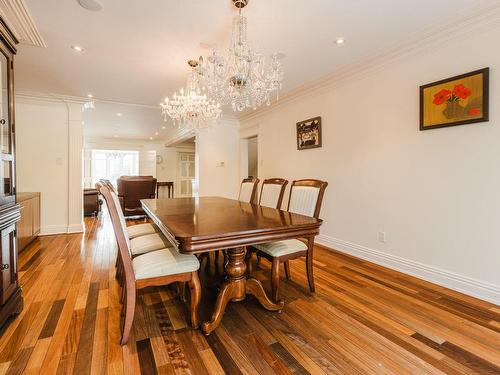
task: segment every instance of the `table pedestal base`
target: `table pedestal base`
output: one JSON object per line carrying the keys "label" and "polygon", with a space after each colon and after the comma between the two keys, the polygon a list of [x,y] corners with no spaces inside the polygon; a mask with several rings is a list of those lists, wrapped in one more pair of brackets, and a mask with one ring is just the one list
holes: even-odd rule
{"label": "table pedestal base", "polygon": [[217,328],[221,320],[228,302],[233,301],[235,302],[244,300],[248,294],[255,296],[262,306],[268,310],[275,311],[282,311],[284,304],[282,300],[277,303],[272,302],[267,296],[260,281],[254,278],[247,278],[245,258],[246,251],[246,247],[240,247],[226,250],[228,258],[225,268],[227,279],[222,286],[217,299],[211,321],[202,323],[202,330],[204,334],[208,335]]}

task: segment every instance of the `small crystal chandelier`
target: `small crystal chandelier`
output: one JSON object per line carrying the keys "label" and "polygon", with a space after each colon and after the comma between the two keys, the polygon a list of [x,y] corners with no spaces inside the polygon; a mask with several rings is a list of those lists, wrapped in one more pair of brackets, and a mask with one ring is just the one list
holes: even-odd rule
{"label": "small crystal chandelier", "polygon": [[189,60],[188,63],[191,68],[191,72],[188,78],[186,89],[182,88],[179,93],[175,93],[171,99],[167,97],[161,105],[164,121],[167,121],[167,116],[173,119],[174,125],[181,129],[187,129],[198,130],[211,126],[220,116],[222,111],[219,103],[208,99],[206,94],[203,95],[199,80],[200,77],[197,68],[199,64],[197,60]]}
{"label": "small crystal chandelier", "polygon": [[231,104],[234,111],[242,111],[248,108],[256,108],[264,104],[271,105],[271,95],[275,93],[278,100],[278,93],[282,86],[284,74],[280,60],[285,56],[278,53],[272,54],[269,59],[251,49],[247,40],[247,19],[241,13],[243,8],[247,5],[249,0],[232,0],[234,5],[239,9],[239,14],[233,18],[231,43],[226,56],[222,56],[215,48],[207,59],[200,61],[199,72],[203,80],[204,85],[211,97],[222,104]]}

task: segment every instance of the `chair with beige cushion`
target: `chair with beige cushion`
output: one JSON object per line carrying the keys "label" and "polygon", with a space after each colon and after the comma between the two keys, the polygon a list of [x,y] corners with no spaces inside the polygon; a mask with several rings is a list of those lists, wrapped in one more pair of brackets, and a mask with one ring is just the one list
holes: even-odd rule
{"label": "chair with beige cushion", "polygon": [[[106,188],[117,209],[116,213],[124,229],[127,242],[133,256],[144,254],[148,252],[171,246],[169,242],[156,232],[156,228],[151,224],[145,224],[135,225],[127,227],[125,217],[121,208],[119,199],[112,185],[107,180],[102,180],[95,185],[99,192],[104,188]],[[118,253],[116,261],[116,277],[121,285],[123,282],[123,265],[120,257]]]}
{"label": "chair with beige cushion", "polygon": [[193,255],[180,254],[175,248],[164,248],[137,256],[133,258],[128,237],[125,232],[124,220],[120,219],[118,201],[106,186],[100,185],[100,191],[106,201],[118,245],[118,250],[124,273],[124,291],[122,313],[124,320],[122,327],[121,345],[127,344],[134,317],[137,290],[152,286],[163,286],[176,282],[189,284],[191,293],[190,310],[191,323],[194,329],[199,325],[197,312],[201,294],[201,288],[197,272],[199,268],[199,260]]}
{"label": "chair with beige cushion", "polygon": [[260,197],[259,200],[259,205],[272,208],[281,209],[282,202],[284,194],[288,181],[284,179],[278,178],[272,178],[270,179],[265,179],[262,184]]}
{"label": "chair with beige cushion", "polygon": [[[303,240],[295,239],[271,242],[262,244],[254,245],[253,249],[257,250],[259,255],[267,259],[272,262],[271,276],[272,296],[275,301],[278,301],[279,277],[279,266],[282,261],[285,265],[285,272],[288,279],[290,277],[289,260],[295,259],[301,257],[306,257],[307,276],[309,285],[311,292],[315,291],[313,272],[313,257],[314,235]],[[323,196],[328,183],[323,181],[311,179],[305,179],[294,181],[291,186],[290,195],[288,205],[288,211],[294,213],[319,218]]]}
{"label": "chair with beige cushion", "polygon": [[[131,226],[127,227],[126,224],[125,217],[120,207],[119,202],[118,196],[115,192],[110,190],[109,192],[114,202],[117,207],[117,212],[119,219],[123,226],[124,230],[127,235],[127,240],[129,243],[132,255],[137,255],[160,249],[170,245],[167,240],[163,238],[160,234],[156,232],[148,234],[140,235],[136,235],[138,231],[139,232],[144,228],[143,233],[147,233],[146,232],[150,227],[141,227],[136,231],[132,230],[132,234],[137,236],[131,237],[129,228],[132,228],[136,226]],[[148,225],[152,224],[145,224]]]}
{"label": "chair with beige cushion", "polygon": [[[128,237],[131,239],[141,236],[157,233],[156,227],[152,224],[148,223],[142,224],[136,224],[132,226],[128,226],[127,229]],[[96,189],[99,190],[99,186],[102,185],[106,186],[112,192],[116,194],[116,190],[110,181],[105,179],[101,179],[96,185]],[[121,209],[122,203],[120,200],[120,207]],[[123,215],[123,210],[120,214]]]}
{"label": "chair with beige cushion", "polygon": [[241,184],[240,189],[238,200],[244,202],[250,203],[254,203],[257,190],[258,182],[259,184],[259,179],[254,177],[248,177],[250,178],[243,179]]}

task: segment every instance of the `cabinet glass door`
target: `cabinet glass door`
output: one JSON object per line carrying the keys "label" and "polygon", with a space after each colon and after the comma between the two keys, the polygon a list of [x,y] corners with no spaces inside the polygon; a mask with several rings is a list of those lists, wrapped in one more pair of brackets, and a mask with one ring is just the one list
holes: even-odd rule
{"label": "cabinet glass door", "polygon": [[10,111],[11,105],[10,91],[11,85],[10,81],[12,73],[10,59],[4,53],[0,53],[0,72],[1,84],[0,107],[0,146],[1,150],[0,155],[0,205],[12,202],[14,201],[14,172],[12,146],[12,122]]}
{"label": "cabinet glass door", "polygon": [[11,137],[9,115],[9,81],[8,77],[9,73],[9,62],[6,56],[2,53],[0,53],[0,74],[1,78],[2,92],[0,98],[0,123],[1,129],[0,140],[1,150],[3,154],[10,154],[11,142]]}

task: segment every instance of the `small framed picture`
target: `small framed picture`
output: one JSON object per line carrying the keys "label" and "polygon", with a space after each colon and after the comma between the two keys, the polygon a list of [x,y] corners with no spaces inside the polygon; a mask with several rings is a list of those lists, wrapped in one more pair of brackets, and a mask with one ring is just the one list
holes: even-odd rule
{"label": "small framed picture", "polygon": [[297,130],[297,149],[301,150],[322,147],[321,121],[321,117],[316,117],[314,118],[299,122],[296,124]]}
{"label": "small framed picture", "polygon": [[489,67],[425,85],[420,87],[420,130],[424,130],[489,121]]}

